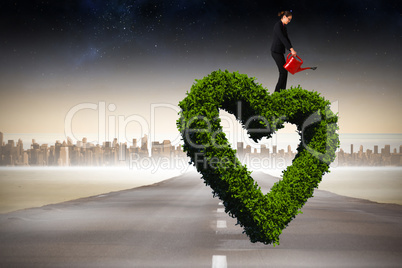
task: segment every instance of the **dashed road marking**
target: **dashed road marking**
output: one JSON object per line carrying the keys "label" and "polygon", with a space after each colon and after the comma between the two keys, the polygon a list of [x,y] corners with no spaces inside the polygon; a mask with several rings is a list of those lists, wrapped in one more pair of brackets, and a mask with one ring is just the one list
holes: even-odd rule
{"label": "dashed road marking", "polygon": [[212,260],[212,268],[227,268],[227,260],[225,255],[213,255]]}
{"label": "dashed road marking", "polygon": [[218,220],[217,223],[217,228],[227,228],[227,224],[225,220]]}
{"label": "dashed road marking", "polygon": [[[227,268],[227,260],[226,255],[213,255],[212,260],[212,268]],[[226,220],[217,220],[217,228],[227,228],[227,224]],[[217,208],[217,213],[224,213],[226,209],[222,208]],[[219,206],[223,206],[223,202],[219,202]],[[217,232],[218,234],[218,231]]]}

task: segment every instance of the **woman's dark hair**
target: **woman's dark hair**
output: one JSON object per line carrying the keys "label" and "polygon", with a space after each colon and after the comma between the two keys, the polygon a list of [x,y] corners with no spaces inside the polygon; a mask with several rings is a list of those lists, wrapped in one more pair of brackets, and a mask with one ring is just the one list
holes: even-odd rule
{"label": "woman's dark hair", "polygon": [[282,11],[278,13],[278,16],[282,19],[283,16],[290,17],[288,16],[292,16],[292,15],[291,11]]}

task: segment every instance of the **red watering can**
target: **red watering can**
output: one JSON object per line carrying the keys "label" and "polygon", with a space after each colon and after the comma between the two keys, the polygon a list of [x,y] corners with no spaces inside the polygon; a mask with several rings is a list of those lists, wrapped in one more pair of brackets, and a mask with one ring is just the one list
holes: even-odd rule
{"label": "red watering can", "polygon": [[[293,75],[298,72],[308,69],[312,69],[313,70],[317,69],[317,67],[311,67],[301,68],[302,63],[303,65],[303,61],[297,54],[296,57],[291,56],[290,58],[291,54],[290,52],[287,57],[287,60],[284,66],[284,68],[288,71]],[[300,61],[299,61],[295,58],[297,57]]]}

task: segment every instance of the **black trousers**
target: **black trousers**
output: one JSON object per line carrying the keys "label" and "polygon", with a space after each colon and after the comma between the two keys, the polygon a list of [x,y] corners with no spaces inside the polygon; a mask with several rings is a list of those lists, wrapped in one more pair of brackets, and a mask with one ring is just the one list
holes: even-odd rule
{"label": "black trousers", "polygon": [[271,54],[276,63],[278,67],[279,72],[279,76],[277,84],[275,88],[275,92],[279,92],[283,89],[286,89],[287,79],[288,75],[288,71],[283,67],[285,64],[286,63],[284,54],[273,52],[271,50]]}

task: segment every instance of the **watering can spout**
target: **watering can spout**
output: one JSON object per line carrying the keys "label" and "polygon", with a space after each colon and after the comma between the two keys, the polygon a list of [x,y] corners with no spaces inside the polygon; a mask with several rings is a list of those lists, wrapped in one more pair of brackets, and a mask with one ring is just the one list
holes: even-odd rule
{"label": "watering can spout", "polygon": [[[285,69],[291,73],[294,74],[301,71],[309,69],[315,70],[318,68],[316,67],[311,67],[301,68],[302,63],[303,65],[303,60],[298,56],[296,54],[296,57],[291,57],[291,53],[289,53],[287,57],[287,60],[284,66]],[[299,60],[296,59],[298,58]]]}
{"label": "watering can spout", "polygon": [[309,69],[314,70],[318,67],[307,67],[305,68],[300,68],[295,71],[295,73]]}

